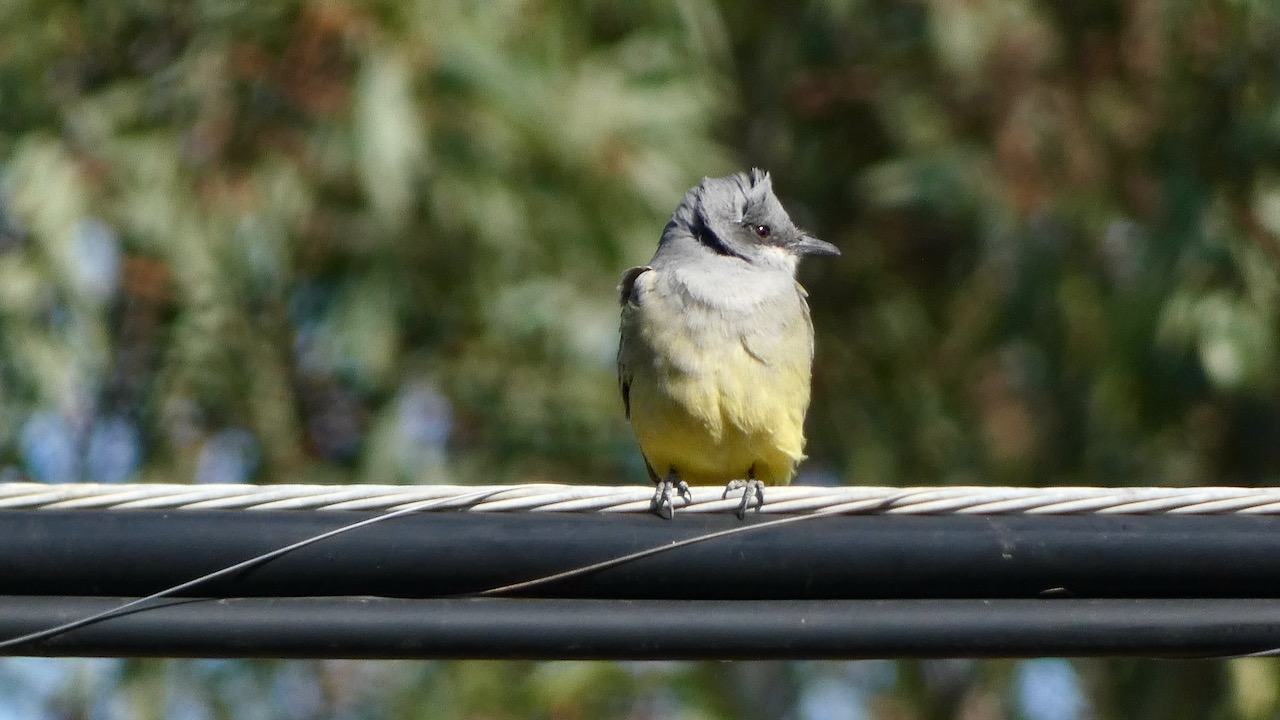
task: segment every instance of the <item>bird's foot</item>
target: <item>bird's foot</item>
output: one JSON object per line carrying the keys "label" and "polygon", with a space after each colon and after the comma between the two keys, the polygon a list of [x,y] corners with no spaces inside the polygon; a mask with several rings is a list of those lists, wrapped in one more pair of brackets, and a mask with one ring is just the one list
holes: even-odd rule
{"label": "bird's foot", "polygon": [[745,519],[746,512],[753,504],[756,512],[760,511],[764,501],[763,482],[753,478],[743,480],[732,480],[726,486],[722,499],[727,498],[730,493],[742,491],[742,499],[735,513],[740,520]]}
{"label": "bird's foot", "polygon": [[684,499],[686,506],[692,502],[692,496],[688,485],[685,481],[675,478],[674,474],[669,474],[667,478],[657,483],[655,493],[651,501],[651,511],[661,517],[669,520],[673,518],[674,510],[673,490],[674,495]]}

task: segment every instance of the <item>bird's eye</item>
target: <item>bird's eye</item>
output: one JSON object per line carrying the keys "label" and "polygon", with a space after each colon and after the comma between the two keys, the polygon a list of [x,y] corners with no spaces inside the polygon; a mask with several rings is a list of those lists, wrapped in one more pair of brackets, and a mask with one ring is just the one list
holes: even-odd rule
{"label": "bird's eye", "polygon": [[754,225],[753,232],[761,239],[767,239],[771,234],[771,228],[767,225],[764,224]]}

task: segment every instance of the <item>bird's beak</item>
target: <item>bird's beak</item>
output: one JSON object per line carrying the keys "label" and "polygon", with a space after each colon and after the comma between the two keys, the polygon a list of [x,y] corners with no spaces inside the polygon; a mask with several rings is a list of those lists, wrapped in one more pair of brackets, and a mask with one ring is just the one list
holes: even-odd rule
{"label": "bird's beak", "polygon": [[799,241],[793,247],[794,252],[799,255],[834,256],[841,255],[840,251],[835,245],[804,233]]}

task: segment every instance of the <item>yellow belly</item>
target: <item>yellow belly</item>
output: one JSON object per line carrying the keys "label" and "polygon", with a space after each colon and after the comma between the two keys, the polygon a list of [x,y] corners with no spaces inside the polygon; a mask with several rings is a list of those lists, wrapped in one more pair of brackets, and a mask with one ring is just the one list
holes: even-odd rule
{"label": "yellow belly", "polygon": [[767,484],[788,484],[792,478],[797,464],[804,458],[803,420],[809,397],[808,363],[769,368],[741,350],[714,358],[714,365],[698,372],[682,372],[670,366],[651,367],[635,376],[631,388],[631,418],[642,453],[660,479],[673,469],[679,478],[691,484],[720,484],[751,476]]}

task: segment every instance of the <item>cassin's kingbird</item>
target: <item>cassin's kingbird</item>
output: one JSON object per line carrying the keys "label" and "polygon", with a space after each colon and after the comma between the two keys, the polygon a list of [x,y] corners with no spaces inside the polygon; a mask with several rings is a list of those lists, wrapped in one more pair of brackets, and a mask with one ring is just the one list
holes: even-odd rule
{"label": "cassin's kingbird", "polygon": [[757,170],[721,178],[707,178],[686,193],[664,230],[657,251],[648,265],[626,270],[619,287],[622,308],[618,360],[619,383],[626,410],[656,489],[652,510],[669,519],[674,512],[672,492],[690,501],[689,484],[727,484],[725,492],[743,490],[740,518],[754,499],[757,510],[763,502],[763,484],[788,484],[804,454],[803,424],[810,398],[813,333],[805,291],[795,279],[798,262],[803,255],[839,255],[837,247],[798,230],[773,192],[769,174]]}

